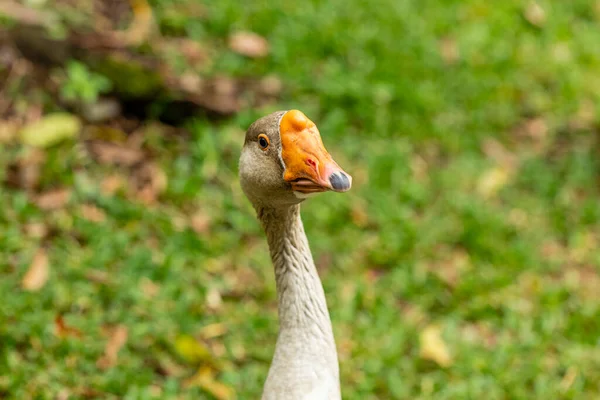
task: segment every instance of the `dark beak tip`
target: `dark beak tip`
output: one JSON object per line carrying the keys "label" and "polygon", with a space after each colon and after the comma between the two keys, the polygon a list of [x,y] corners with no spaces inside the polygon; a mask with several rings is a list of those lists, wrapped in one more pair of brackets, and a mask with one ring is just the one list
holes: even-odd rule
{"label": "dark beak tip", "polygon": [[351,186],[351,182],[349,178],[346,173],[340,172],[334,172],[329,178],[330,183],[334,191],[345,191],[349,190]]}

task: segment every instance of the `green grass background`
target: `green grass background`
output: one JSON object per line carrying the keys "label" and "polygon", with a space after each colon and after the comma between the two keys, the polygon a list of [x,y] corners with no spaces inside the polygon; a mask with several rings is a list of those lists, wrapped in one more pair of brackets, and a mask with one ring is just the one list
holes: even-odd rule
{"label": "green grass background", "polygon": [[[424,0],[263,2],[205,1],[205,17],[193,19],[176,10],[191,0],[151,2],[164,34],[175,32],[220,49],[208,74],[279,76],[285,87],[279,104],[245,111],[218,125],[199,118],[189,124],[190,139],[179,143],[149,129],[145,140],[167,175],[168,185],[157,206],[146,207],[118,193],[108,197],[98,188],[101,178],[116,171],[81,158],[76,143],[65,143],[50,150],[42,178],[44,186],[70,185],[75,195],[65,210],[42,212],[21,191],[0,187],[0,397],[15,399],[53,399],[63,392],[80,399],[88,388],[99,398],[160,399],[212,398],[206,391],[182,384],[198,367],[182,360],[173,347],[179,336],[199,336],[206,325],[220,323],[227,332],[205,344],[219,361],[218,379],[235,390],[239,399],[259,398],[275,344],[277,329],[275,285],[264,236],[237,182],[237,162],[246,126],[259,116],[278,109],[299,108],[318,124],[325,144],[341,166],[354,176],[354,188],[346,195],[327,193],[302,205],[305,226],[326,292],[340,355],[342,391],[345,399],[592,399],[600,397],[600,129],[600,3],[591,0],[539,1],[544,19],[527,21],[533,3],[511,0],[501,2]],[[57,229],[48,244],[51,270],[49,283],[37,293],[22,292],[19,284],[40,242],[22,228],[37,221]],[[272,50],[268,58],[252,60],[226,50],[226,37],[236,30],[252,30],[268,38]],[[446,369],[419,356],[419,335],[428,324],[439,324],[453,360]],[[104,371],[95,365],[107,341],[101,326],[124,324],[130,333],[114,367]],[[54,318],[59,312],[83,337],[58,338],[54,333]],[[82,203],[93,203],[107,214],[104,222],[89,222],[77,211]],[[203,235],[193,232],[186,222],[197,209],[209,217],[209,227]],[[0,176],[24,148],[0,148]],[[220,307],[208,307],[207,299],[217,291],[223,299]],[[150,281],[158,288],[154,294],[144,289]],[[90,273],[102,273],[103,279],[90,279]]]}

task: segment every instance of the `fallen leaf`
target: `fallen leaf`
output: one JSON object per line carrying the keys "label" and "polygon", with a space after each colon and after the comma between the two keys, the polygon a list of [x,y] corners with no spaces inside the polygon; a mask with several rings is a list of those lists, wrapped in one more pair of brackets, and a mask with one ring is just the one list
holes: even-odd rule
{"label": "fallen leaf", "polygon": [[75,328],[68,326],[65,321],[63,316],[59,314],[55,318],[54,324],[55,328],[55,334],[61,338],[65,338],[71,336],[79,338],[82,336],[82,332]]}
{"label": "fallen leaf", "polygon": [[142,292],[146,297],[151,298],[157,295],[160,290],[160,286],[159,286],[147,277],[143,277],[140,281],[140,288]]}
{"label": "fallen leaf", "polygon": [[97,141],[88,142],[88,150],[94,159],[98,162],[104,164],[118,165],[128,167],[134,166],[144,160],[145,156],[141,150],[128,147],[112,143]]}
{"label": "fallen leaf", "polygon": [[464,340],[469,343],[476,344],[480,344],[484,346],[488,349],[492,349],[497,344],[498,340],[496,333],[493,331],[489,325],[482,323],[468,323],[461,328],[461,335]]}
{"label": "fallen leaf", "polygon": [[154,203],[167,187],[167,177],[164,171],[157,165],[151,162],[147,162],[134,170],[130,177],[130,188],[136,198],[146,204],[150,204]]}
{"label": "fallen leaf", "polygon": [[205,326],[201,329],[200,334],[201,337],[206,340],[221,336],[227,333],[227,326],[222,323],[214,323]]}
{"label": "fallen leaf", "polygon": [[87,271],[85,275],[87,279],[93,282],[106,285],[111,283],[110,277],[108,273],[107,272],[94,269],[89,269],[91,270]]}
{"label": "fallen leaf", "polygon": [[185,72],[180,75],[179,78],[180,87],[186,91],[192,93],[196,93],[202,91],[202,80],[198,74],[194,72]]}
{"label": "fallen leaf", "polygon": [[118,353],[125,344],[127,340],[128,334],[128,328],[122,325],[118,325],[118,326],[114,328],[110,334],[110,337],[105,347],[105,351],[103,356],[97,361],[97,365],[99,368],[106,369],[116,365]]}
{"label": "fallen leaf", "polygon": [[456,40],[452,38],[447,37],[440,40],[439,44],[439,48],[441,56],[446,65],[452,65],[456,63],[459,59],[459,51],[458,46]]}
{"label": "fallen leaf", "polygon": [[40,208],[44,210],[54,210],[59,209],[65,207],[69,200],[70,200],[71,192],[68,188],[61,188],[59,189],[53,189],[42,193],[36,196],[34,200],[35,204]]}
{"label": "fallen leaf", "polygon": [[196,233],[201,235],[209,233],[212,220],[211,216],[207,213],[202,210],[198,210],[191,218],[191,227]]}
{"label": "fallen leaf", "polygon": [[124,180],[121,176],[117,175],[109,175],[102,180],[101,185],[101,192],[106,196],[111,196],[124,186]]}
{"label": "fallen leaf", "polygon": [[46,159],[46,153],[42,150],[33,148],[26,152],[26,155],[8,166],[6,178],[7,184],[13,187],[25,189],[32,189],[38,186],[41,167]]}
{"label": "fallen leaf", "polygon": [[132,7],[133,15],[133,19],[126,32],[125,33],[124,38],[128,44],[137,45],[141,44],[149,38],[155,27],[152,9],[146,0],[130,0]]}
{"label": "fallen leaf", "polygon": [[102,222],[105,220],[106,216],[103,210],[91,204],[84,204],[80,206],[80,212],[82,217],[87,220],[93,222]]}
{"label": "fallen leaf", "polygon": [[45,285],[49,277],[49,268],[48,257],[44,248],[40,248],[35,255],[30,265],[28,270],[23,278],[21,283],[24,290],[31,291],[38,291]]}
{"label": "fallen leaf", "polygon": [[398,305],[404,321],[415,326],[419,326],[425,321],[427,320],[427,315],[420,306],[415,304],[404,301],[399,301]]}
{"label": "fallen leaf", "polygon": [[200,65],[207,64],[209,60],[209,56],[207,50],[197,41],[185,38],[180,38],[175,40],[176,45],[188,62],[189,64],[193,65],[197,63]]}
{"label": "fallen leaf", "polygon": [[18,128],[18,123],[15,121],[0,121],[0,143],[8,143],[13,141],[17,134]]}
{"label": "fallen leaf", "polygon": [[582,101],[577,111],[571,121],[570,124],[573,130],[579,130],[590,129],[594,126],[597,116],[595,103],[587,99]]}
{"label": "fallen leaf", "polygon": [[485,155],[492,160],[499,164],[511,169],[517,167],[518,160],[516,156],[504,147],[504,145],[498,141],[494,139],[484,139],[482,146],[482,150]]}
{"label": "fallen leaf", "polygon": [[369,216],[367,212],[368,207],[366,207],[366,202],[357,200],[351,207],[351,219],[354,224],[360,228],[364,228],[368,225],[369,221]]}
{"label": "fallen leaf", "polygon": [[559,385],[560,388],[563,393],[567,392],[571,387],[575,381],[578,375],[578,371],[576,367],[570,366],[567,370]]}
{"label": "fallen leaf", "polygon": [[178,337],[175,342],[175,349],[178,355],[190,364],[198,364],[213,361],[213,357],[209,349],[204,344],[192,337],[187,335],[183,335]]}
{"label": "fallen leaf", "polygon": [[187,387],[192,386],[197,386],[209,393],[219,400],[230,400],[235,398],[235,393],[232,388],[216,380],[214,371],[209,366],[202,366],[195,375],[185,381],[184,385]]}
{"label": "fallen leaf", "polygon": [[424,359],[433,361],[442,367],[449,367],[453,362],[446,344],[443,340],[441,334],[441,327],[434,325],[429,325],[420,333],[420,356]]}
{"label": "fallen leaf", "polygon": [[206,301],[207,305],[210,309],[215,311],[220,309],[222,305],[222,298],[221,294],[219,290],[213,287],[214,288],[209,288],[209,289],[206,295]]}
{"label": "fallen leaf", "polygon": [[508,169],[500,166],[497,166],[485,172],[478,182],[477,191],[479,194],[485,198],[490,198],[494,196],[498,191],[508,183],[510,176]]}
{"label": "fallen leaf", "polygon": [[440,254],[446,254],[440,260],[430,267],[431,271],[448,285],[451,287],[456,287],[460,279],[471,266],[469,254],[463,250],[456,249]]}
{"label": "fallen leaf", "polygon": [[241,94],[242,90],[240,82],[226,76],[218,76],[206,80],[203,85],[201,95],[196,97],[195,101],[202,106],[219,114],[228,115],[238,112],[241,107]]}
{"label": "fallen leaf", "polygon": [[229,46],[231,50],[237,53],[248,57],[255,58],[265,57],[269,52],[269,43],[265,38],[255,33],[246,31],[241,31],[231,35],[229,39]]}
{"label": "fallen leaf", "polygon": [[545,120],[540,117],[532,118],[525,122],[525,131],[529,137],[535,140],[540,141],[544,140],[546,137],[548,132],[548,128]]}
{"label": "fallen leaf", "polygon": [[244,361],[246,358],[246,350],[243,344],[238,342],[239,343],[234,343],[231,347],[231,352],[234,358],[238,361]]}
{"label": "fallen leaf", "polygon": [[22,143],[32,146],[42,148],[46,148],[56,144],[66,139],[76,137],[81,129],[81,121],[76,117],[67,113],[57,113],[48,115],[37,121],[27,124],[20,130],[19,135]]}
{"label": "fallen leaf", "polygon": [[281,92],[283,88],[283,84],[281,80],[277,76],[270,75],[261,79],[259,85],[262,94],[270,96],[278,96]]}
{"label": "fallen leaf", "polygon": [[531,1],[527,6],[524,12],[525,19],[530,23],[537,27],[542,27],[546,20],[546,12],[539,3],[535,1]]}
{"label": "fallen leaf", "polygon": [[43,223],[37,223],[33,222],[31,223],[25,224],[23,227],[26,234],[30,237],[39,239],[45,237],[48,233],[48,227]]}

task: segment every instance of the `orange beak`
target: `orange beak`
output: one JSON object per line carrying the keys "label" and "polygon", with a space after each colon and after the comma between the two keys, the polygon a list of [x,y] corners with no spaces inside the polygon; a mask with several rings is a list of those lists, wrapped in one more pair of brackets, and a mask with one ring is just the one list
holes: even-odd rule
{"label": "orange beak", "polygon": [[318,130],[315,124],[300,111],[292,110],[285,113],[280,122],[280,133],[282,148],[282,157],[285,167],[284,180],[292,185],[292,189],[303,194],[309,194],[331,190],[339,192],[350,190],[352,180],[351,176],[341,169],[324,147]]}

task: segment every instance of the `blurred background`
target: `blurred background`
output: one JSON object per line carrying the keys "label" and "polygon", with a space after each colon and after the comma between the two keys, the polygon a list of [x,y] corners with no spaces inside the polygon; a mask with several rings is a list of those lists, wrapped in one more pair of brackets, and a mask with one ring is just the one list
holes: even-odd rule
{"label": "blurred background", "polygon": [[0,4],[0,397],[8,399],[259,399],[278,333],[273,270],[262,231],[238,184],[237,163],[246,127],[258,117],[279,109],[299,108],[318,124],[326,147],[355,181],[346,195],[325,194],[303,204],[303,220],[328,298],[340,359],[342,388],[345,399],[590,399],[600,397],[600,50],[600,1],[525,1],[355,0],[261,2],[173,0],[3,0]]}

